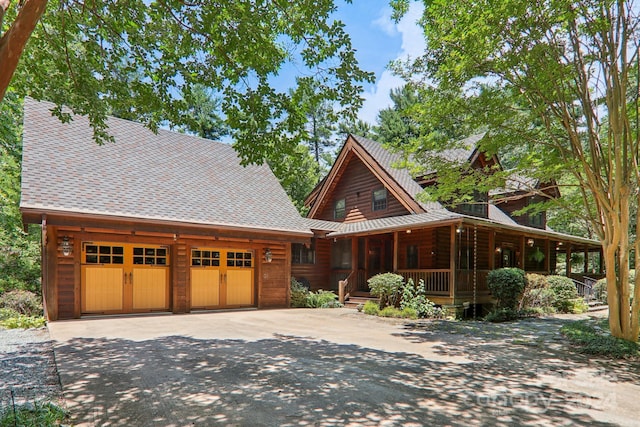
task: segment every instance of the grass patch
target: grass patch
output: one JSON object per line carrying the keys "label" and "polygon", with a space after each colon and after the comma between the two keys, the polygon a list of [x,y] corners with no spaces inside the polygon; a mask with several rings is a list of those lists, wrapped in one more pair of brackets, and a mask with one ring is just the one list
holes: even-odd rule
{"label": "grass patch", "polygon": [[40,403],[37,402],[7,407],[0,409],[0,427],[26,426],[30,427],[51,426],[59,426],[67,417],[67,413],[60,407],[50,402]]}
{"label": "grass patch", "polygon": [[582,353],[609,357],[617,359],[640,358],[640,346],[636,343],[631,342],[618,338],[612,336],[605,325],[591,321],[573,321],[565,325],[561,328],[561,332],[569,341],[577,346],[577,350]]}

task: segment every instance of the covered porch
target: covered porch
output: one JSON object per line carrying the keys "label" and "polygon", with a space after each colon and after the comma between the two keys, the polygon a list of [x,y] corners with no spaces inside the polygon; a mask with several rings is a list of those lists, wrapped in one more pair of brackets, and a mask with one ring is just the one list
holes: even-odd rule
{"label": "covered porch", "polygon": [[579,286],[589,279],[596,280],[603,276],[601,248],[591,240],[549,232],[518,228],[512,229],[463,220],[435,226],[407,227],[383,233],[346,236],[332,239],[330,246],[330,287],[338,292],[339,281],[347,281],[347,293],[365,293],[369,291],[367,280],[378,273],[393,272],[417,283],[423,281],[429,298],[437,304],[448,305],[486,304],[493,301],[487,286],[487,275],[492,270],[505,267],[518,267],[529,273],[566,275],[577,281]]}

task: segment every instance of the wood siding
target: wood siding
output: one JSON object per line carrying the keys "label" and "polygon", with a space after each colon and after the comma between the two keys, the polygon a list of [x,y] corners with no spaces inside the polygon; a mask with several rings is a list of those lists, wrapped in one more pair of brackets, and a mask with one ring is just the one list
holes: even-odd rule
{"label": "wood siding", "polygon": [[330,289],[330,274],[331,270],[330,263],[330,239],[316,239],[315,244],[315,264],[292,264],[292,275],[299,280],[306,280],[309,284],[311,290],[317,290],[321,289],[325,290]]}
{"label": "wood siding", "polygon": [[189,284],[189,246],[182,242],[176,242],[172,247],[172,311],[175,313],[184,313],[189,311],[190,304],[188,288]]}
{"label": "wood siding", "polygon": [[[46,314],[49,320],[77,318],[81,316],[82,246],[83,242],[110,242],[118,244],[162,245],[169,248],[169,261],[170,276],[168,310],[174,313],[185,313],[190,311],[190,252],[192,247],[205,246],[238,249],[251,251],[255,254],[252,297],[253,305],[260,307],[285,307],[289,305],[291,268],[291,241],[272,240],[268,241],[240,238],[225,240],[217,239],[210,236],[190,236],[183,238],[172,233],[150,233],[146,236],[120,230],[101,229],[97,232],[90,232],[77,227],[63,227],[49,226],[44,234],[48,241],[44,249],[43,278],[43,290],[46,296],[47,310]],[[73,252],[71,256],[63,256],[61,248],[62,239],[67,236],[73,244]],[[266,263],[264,259],[265,248],[270,248],[274,258],[271,263]],[[322,250],[328,251],[328,243],[319,245]]]}
{"label": "wood siding", "polygon": [[324,205],[315,218],[332,221],[334,220],[334,205],[336,201],[344,198],[346,203],[346,215],[342,221],[351,222],[409,214],[408,210],[387,190],[387,208],[382,210],[373,211],[372,202],[373,191],[382,188],[383,184],[376,177],[357,157],[352,156],[349,160],[342,175],[338,179],[333,190],[328,197]]}
{"label": "wood siding", "polygon": [[284,245],[281,244],[269,247],[272,254],[272,262],[268,263],[264,261],[262,256],[259,256],[260,264],[259,308],[268,308],[287,307],[289,302],[289,294],[291,263],[291,252],[290,245]]}

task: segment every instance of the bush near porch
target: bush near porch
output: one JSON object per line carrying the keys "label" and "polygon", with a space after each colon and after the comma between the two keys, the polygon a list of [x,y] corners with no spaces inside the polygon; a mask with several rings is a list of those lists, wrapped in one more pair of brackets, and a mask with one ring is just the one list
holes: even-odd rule
{"label": "bush near porch", "polygon": [[290,285],[291,291],[291,307],[302,308],[302,307],[313,308],[332,308],[343,307],[338,301],[338,297],[334,292],[330,291],[319,290],[315,293],[310,291],[301,283],[292,276]]}
{"label": "bush near porch", "polygon": [[369,302],[364,305],[363,309],[366,314],[377,315],[383,317],[412,318],[444,318],[446,313],[427,298],[425,285],[422,279],[416,285],[411,278],[405,284],[404,279],[401,275],[390,273],[383,273],[374,276],[368,280],[371,294],[379,297],[379,303]]}
{"label": "bush near porch", "polygon": [[488,286],[492,293],[498,300],[497,307],[484,318],[488,321],[497,322],[512,320],[521,317],[525,317],[557,312],[568,313],[583,313],[589,309],[584,299],[579,296],[575,285],[571,279],[563,276],[547,276],[535,274],[527,274],[518,268],[493,270],[488,276]]}

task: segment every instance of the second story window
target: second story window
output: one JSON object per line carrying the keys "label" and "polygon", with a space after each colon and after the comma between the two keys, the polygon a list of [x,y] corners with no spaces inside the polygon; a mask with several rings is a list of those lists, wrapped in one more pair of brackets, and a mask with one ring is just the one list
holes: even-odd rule
{"label": "second story window", "polygon": [[372,197],[372,207],[373,211],[383,210],[387,208],[387,190],[384,188],[381,189],[375,190],[374,189]]}
{"label": "second story window", "polygon": [[334,207],[334,219],[340,219],[345,218],[346,212],[346,202],[344,198],[336,201]]}

